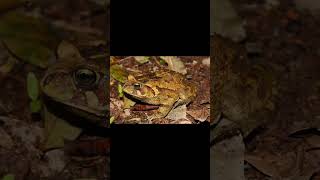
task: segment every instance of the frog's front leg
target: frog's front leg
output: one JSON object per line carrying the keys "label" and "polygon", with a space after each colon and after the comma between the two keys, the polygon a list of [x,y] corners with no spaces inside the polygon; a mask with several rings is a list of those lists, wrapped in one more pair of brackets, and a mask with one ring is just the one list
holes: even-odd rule
{"label": "frog's front leg", "polygon": [[147,119],[150,121],[157,118],[162,118],[166,116],[171,110],[173,107],[175,103],[179,98],[178,96],[174,96],[169,98],[167,97],[165,100],[164,98],[156,113],[150,116],[149,115]]}
{"label": "frog's front leg", "polygon": [[172,107],[173,106],[167,105],[162,105],[158,108],[157,112],[147,117],[148,120],[154,120],[152,119],[162,118],[164,117],[171,111]]}

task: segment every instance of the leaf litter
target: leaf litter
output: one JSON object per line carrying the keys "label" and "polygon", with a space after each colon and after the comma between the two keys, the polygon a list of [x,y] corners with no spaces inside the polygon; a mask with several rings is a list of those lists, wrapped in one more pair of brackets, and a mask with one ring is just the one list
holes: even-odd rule
{"label": "leaf litter", "polygon": [[[238,168],[242,169],[246,179],[291,179],[302,180],[307,179],[313,180],[319,178],[319,108],[320,108],[318,79],[319,75],[319,55],[318,50],[320,39],[318,38],[320,34],[317,25],[320,21],[318,13],[318,3],[314,1],[295,1],[296,3],[284,0],[280,1],[276,0],[259,3],[251,1],[244,1],[241,3],[235,1],[231,1],[232,6],[236,12],[232,13],[242,18],[240,21],[246,22],[245,27],[237,27],[245,29],[245,37],[240,43],[246,48],[250,61],[255,62],[269,62],[274,69],[278,81],[277,88],[278,88],[275,101],[275,116],[270,119],[264,126],[255,128],[254,132],[242,140],[245,144],[245,151],[244,158],[241,163],[246,163],[245,166],[239,164]],[[224,137],[213,143],[212,149],[220,142],[225,142],[226,146],[224,149],[227,150],[228,146],[232,146],[230,140],[238,136],[233,130],[238,129],[232,124],[225,129],[218,128],[219,124],[224,123],[223,115],[214,123],[212,135],[214,138],[218,131],[224,131]],[[239,31],[232,34],[225,34],[223,35],[236,41],[239,39]],[[211,179],[217,179],[217,174],[211,174]],[[224,167],[229,170],[235,168],[231,165]],[[221,163],[229,160],[227,158],[221,158]],[[240,176],[236,174],[230,179],[236,179]],[[239,21],[234,24],[230,26],[239,26]],[[220,170],[214,167],[211,172]],[[218,34],[224,33],[214,32]]]}
{"label": "leaf litter", "polygon": [[[115,100],[113,102],[111,99],[110,110],[111,115],[115,117],[114,123],[130,123],[147,124],[151,123],[156,124],[195,124],[210,120],[209,113],[210,109],[206,105],[210,104],[210,80],[207,79],[210,73],[209,65],[201,63],[203,60],[210,61],[208,57],[202,56],[153,56],[147,57],[143,56],[139,56],[138,61],[136,56],[128,56],[124,57],[116,56],[111,56],[112,62],[111,69],[112,70],[110,82],[110,97]],[[118,85],[122,86],[125,81],[127,81],[128,75],[140,76],[144,74],[148,74],[150,72],[155,72],[162,68],[165,68],[185,75],[186,78],[190,81],[198,82],[197,86],[200,90],[198,96],[204,98],[201,100],[197,98],[187,107],[183,106],[179,106],[170,111],[168,115],[164,118],[156,119],[152,121],[145,119],[157,110],[159,106],[134,101],[126,96],[126,94],[122,97],[118,90]],[[205,117],[201,117],[196,113],[191,113],[191,117],[187,112],[187,110],[193,110],[196,108],[203,113]],[[113,103],[124,101],[123,106],[118,106]],[[119,67],[123,67],[118,70],[112,67],[112,66]],[[141,63],[140,60],[144,60],[148,59],[148,61]],[[121,79],[120,77],[116,74],[121,74]]]}
{"label": "leaf litter", "polygon": [[[0,2],[1,19],[0,24],[0,39],[1,43],[0,54],[0,78],[1,88],[0,105],[1,123],[6,122],[0,131],[3,136],[0,149],[0,158],[1,166],[0,175],[10,171],[15,175],[15,179],[24,179],[28,177],[32,179],[55,178],[61,179],[66,178],[73,179],[83,177],[83,170],[88,176],[100,179],[108,179],[110,175],[104,170],[108,168],[107,156],[100,157],[97,164],[84,168],[79,168],[79,164],[69,162],[69,156],[65,155],[63,147],[66,139],[71,140],[82,139],[84,135],[80,134],[81,130],[73,126],[68,126],[66,122],[52,120],[44,123],[43,112],[39,110],[42,105],[42,95],[38,86],[38,82],[47,68],[56,63],[56,47],[62,42],[67,41],[77,47],[86,58],[98,60],[108,57],[106,50],[108,43],[105,38],[108,33],[105,27],[106,13],[102,13],[106,8],[107,1],[78,0],[58,1],[31,1],[17,0],[9,1],[5,0]],[[92,98],[91,106],[96,106],[96,99]],[[50,128],[45,129],[44,125],[52,124]],[[45,139],[46,133],[51,138]],[[103,167],[97,172],[96,167]],[[86,95],[92,97],[91,93]]]}

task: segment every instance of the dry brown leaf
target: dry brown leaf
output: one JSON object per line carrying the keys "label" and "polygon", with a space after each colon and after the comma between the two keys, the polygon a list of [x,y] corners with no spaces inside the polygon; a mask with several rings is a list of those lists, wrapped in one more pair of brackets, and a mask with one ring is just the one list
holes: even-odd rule
{"label": "dry brown leaf", "polygon": [[207,108],[201,108],[203,109],[199,109],[187,111],[187,113],[193,117],[193,118],[202,122],[206,121],[210,114],[210,110]]}
{"label": "dry brown leaf", "polygon": [[244,173],[244,153],[245,147],[242,139],[243,139],[241,135],[240,134],[238,135],[233,137],[229,139],[227,139],[213,146],[210,150],[210,180],[222,179],[227,180],[245,180]]}
{"label": "dry brown leaf", "polygon": [[[320,151],[307,151],[310,145],[298,140],[292,139],[280,140],[280,138],[272,138],[266,143],[261,143],[254,152],[246,153],[245,160],[257,169],[263,173],[275,179],[284,179],[305,180],[309,180],[312,174],[318,170],[319,159]],[[273,147],[281,145],[281,146],[277,148],[268,148]]]}
{"label": "dry brown leaf", "polygon": [[187,75],[187,71],[186,68],[184,64],[179,57],[175,56],[160,56],[160,58],[164,60],[167,63],[170,70],[178,72],[185,75],[186,73]]}
{"label": "dry brown leaf", "polygon": [[179,106],[174,109],[172,109],[166,117],[167,118],[173,120],[186,119],[186,109],[187,111],[186,105],[181,105],[183,106]]}
{"label": "dry brown leaf", "polygon": [[210,66],[210,57],[206,58],[202,60],[202,64],[207,65],[205,66]]}

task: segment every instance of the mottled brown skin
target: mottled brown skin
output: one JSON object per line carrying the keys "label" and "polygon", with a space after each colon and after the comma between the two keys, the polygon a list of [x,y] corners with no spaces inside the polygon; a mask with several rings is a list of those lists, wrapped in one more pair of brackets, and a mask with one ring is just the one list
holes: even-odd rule
{"label": "mottled brown skin", "polygon": [[[107,105],[107,94],[106,90],[107,84],[104,62],[97,63],[84,60],[76,49],[72,47],[75,52],[64,53],[59,57],[59,61],[47,70],[41,81],[41,89],[43,93],[50,101],[54,101],[62,104],[64,109],[93,122],[104,124],[106,123]],[[68,46],[72,46],[69,43]]]}
{"label": "mottled brown skin", "polygon": [[271,113],[270,112],[273,108],[272,94],[275,80],[271,68],[265,64],[256,64],[250,63],[249,59],[246,56],[245,50],[237,44],[228,39],[215,35],[213,38],[212,56],[213,62],[212,74],[213,80],[213,112],[212,110],[214,119],[221,113],[229,119],[239,125],[244,134],[247,135],[252,130],[263,123]]}
{"label": "mottled brown skin", "polygon": [[124,85],[123,89],[125,93],[136,99],[148,104],[159,105],[159,108],[156,113],[148,117],[149,120],[165,117],[172,109],[180,105],[188,104],[195,98],[197,91],[196,86],[189,82],[187,82],[182,74],[173,71],[167,70],[160,70],[156,72],[138,77],[135,77],[131,75],[128,76],[128,81]]}

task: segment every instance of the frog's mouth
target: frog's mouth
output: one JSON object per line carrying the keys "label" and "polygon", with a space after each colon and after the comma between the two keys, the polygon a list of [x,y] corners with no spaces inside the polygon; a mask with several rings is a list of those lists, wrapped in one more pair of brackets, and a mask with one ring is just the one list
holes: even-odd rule
{"label": "frog's mouth", "polygon": [[109,106],[103,107],[99,109],[94,109],[82,106],[75,106],[71,103],[62,103],[47,96],[45,96],[46,97],[45,99],[46,103],[51,110],[52,111],[56,114],[60,115],[62,118],[71,119],[69,120],[76,124],[82,124],[79,126],[96,125],[104,127],[108,127],[109,125],[108,118]]}
{"label": "frog's mouth", "polygon": [[99,108],[91,108],[86,106],[80,105],[78,105],[76,106],[71,103],[67,103],[69,102],[65,103],[63,103],[75,109],[79,109],[77,110],[85,112],[88,114],[94,114],[96,116],[103,117],[105,116],[105,112],[109,111],[108,110],[108,106],[103,106]]}

